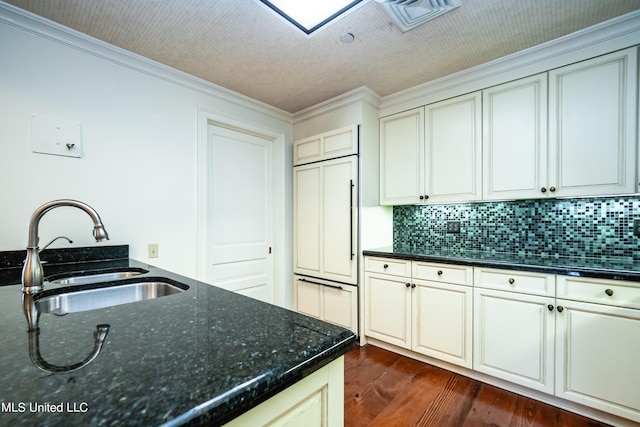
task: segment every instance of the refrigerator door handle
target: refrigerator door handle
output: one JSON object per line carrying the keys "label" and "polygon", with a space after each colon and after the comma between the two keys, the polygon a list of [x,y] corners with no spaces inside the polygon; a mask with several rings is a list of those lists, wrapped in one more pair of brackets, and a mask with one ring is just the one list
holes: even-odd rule
{"label": "refrigerator door handle", "polygon": [[338,285],[332,285],[330,284],[317,282],[309,280],[303,278],[299,278],[296,280],[300,281],[313,284],[319,285],[336,289],[343,290],[343,287]]}
{"label": "refrigerator door handle", "polygon": [[351,179],[349,184],[350,188],[349,187],[350,199],[350,219],[349,217],[350,223],[350,259],[353,260],[355,253],[354,255],[353,228],[353,206],[354,208],[353,199],[353,190],[354,186],[353,179]]}

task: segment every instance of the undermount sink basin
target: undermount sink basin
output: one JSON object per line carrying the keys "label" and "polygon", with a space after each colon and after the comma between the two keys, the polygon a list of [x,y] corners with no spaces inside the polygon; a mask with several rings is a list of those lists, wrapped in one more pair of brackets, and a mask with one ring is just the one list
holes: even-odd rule
{"label": "undermount sink basin", "polygon": [[35,302],[36,309],[41,313],[60,315],[97,309],[178,294],[187,290],[189,286],[163,278],[149,278],[149,280],[129,283],[117,284],[96,288],[72,291],[42,297]]}
{"label": "undermount sink basin", "polygon": [[115,271],[96,273],[90,273],[79,275],[75,275],[67,277],[63,277],[49,282],[58,285],[79,285],[95,283],[108,282],[125,279],[148,273],[147,270],[140,268],[128,268]]}

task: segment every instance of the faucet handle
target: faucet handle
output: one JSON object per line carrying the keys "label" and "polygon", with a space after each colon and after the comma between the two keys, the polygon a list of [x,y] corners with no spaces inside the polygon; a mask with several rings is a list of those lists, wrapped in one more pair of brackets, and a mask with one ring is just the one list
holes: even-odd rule
{"label": "faucet handle", "polygon": [[39,252],[42,252],[58,239],[66,239],[71,245],[73,242],[73,241],[67,237],[63,236],[60,236],[56,237],[49,242],[41,249],[39,249]]}

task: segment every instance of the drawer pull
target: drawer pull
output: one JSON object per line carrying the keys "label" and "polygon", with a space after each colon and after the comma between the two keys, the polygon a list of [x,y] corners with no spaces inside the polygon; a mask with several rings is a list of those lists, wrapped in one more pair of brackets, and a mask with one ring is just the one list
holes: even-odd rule
{"label": "drawer pull", "polygon": [[317,282],[310,280],[309,280],[302,278],[298,278],[297,280],[302,282],[309,283],[322,286],[336,289],[343,290],[343,287],[338,285],[334,285],[330,284]]}
{"label": "drawer pull", "polygon": [[552,304],[549,304],[547,307],[549,311],[553,311],[554,307]]}
{"label": "drawer pull", "polygon": [[557,308],[558,313],[559,312],[563,312],[564,308],[565,307],[559,306]]}
{"label": "drawer pull", "polygon": [[440,276],[444,273],[443,272],[442,270],[438,270],[437,272],[438,276]]}
{"label": "drawer pull", "polygon": [[411,288],[413,289],[417,286],[415,284],[411,284]]}
{"label": "drawer pull", "polygon": [[390,266],[388,264],[384,264],[383,267],[385,269],[386,269]]}
{"label": "drawer pull", "polygon": [[611,289],[606,289],[605,292],[608,296],[612,296],[614,293],[615,292]]}
{"label": "drawer pull", "polygon": [[406,283],[406,287],[408,288],[412,285],[410,283]]}
{"label": "drawer pull", "polygon": [[509,284],[513,285],[515,283],[515,279],[513,278],[509,278],[509,281],[508,279]]}

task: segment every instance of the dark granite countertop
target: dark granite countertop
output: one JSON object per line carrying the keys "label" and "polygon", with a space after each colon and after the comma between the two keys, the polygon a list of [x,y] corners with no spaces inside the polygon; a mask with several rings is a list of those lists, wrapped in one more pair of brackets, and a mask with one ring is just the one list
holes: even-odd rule
{"label": "dark granite countertop", "polygon": [[591,277],[618,280],[640,281],[640,263],[631,261],[604,259],[574,258],[545,255],[523,254],[513,254],[490,252],[462,251],[446,251],[435,248],[415,247],[388,247],[364,250],[362,255],[401,259],[444,263],[513,270],[530,271],[574,276]]}
{"label": "dark granite countertop", "polygon": [[356,337],[351,331],[272,305],[249,298],[136,261],[121,259],[87,260],[83,263],[47,264],[44,273],[83,270],[96,270],[129,267],[142,268],[150,271],[141,277],[166,277],[190,286],[186,292],[154,299],[60,316],[42,313],[39,320],[39,347],[42,358],[53,365],[70,365],[84,359],[94,347],[93,334],[97,324],[109,324],[110,328],[103,347],[96,359],[81,369],[68,373],[49,373],[39,370],[30,359],[27,323],[22,310],[20,284],[15,284],[15,271],[6,264],[0,288],[0,338],[2,345],[0,374],[0,425],[74,426],[150,425],[220,425],[234,418],[342,355],[354,345]]}

